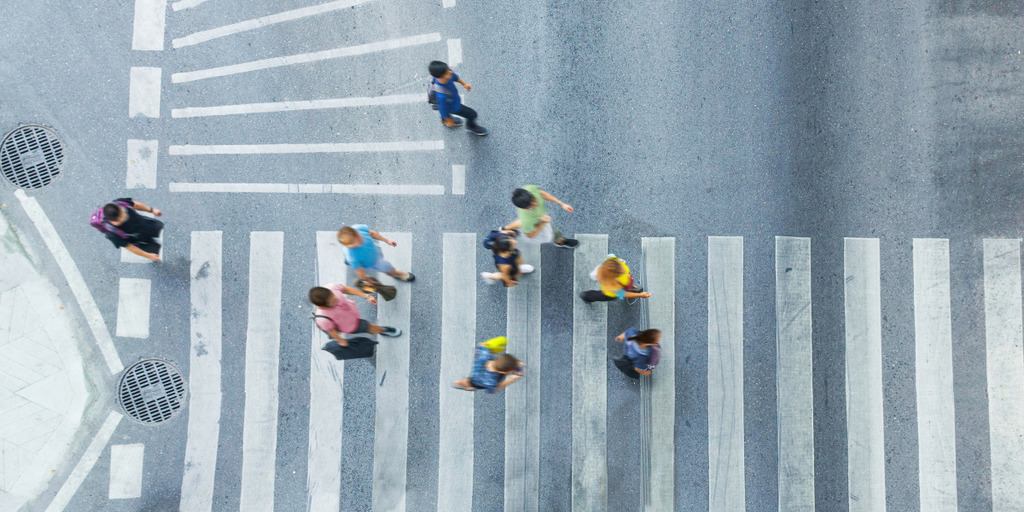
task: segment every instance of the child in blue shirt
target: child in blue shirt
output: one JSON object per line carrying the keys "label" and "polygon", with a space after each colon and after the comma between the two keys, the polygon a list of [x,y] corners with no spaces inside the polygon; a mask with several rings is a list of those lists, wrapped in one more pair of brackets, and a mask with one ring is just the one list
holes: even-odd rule
{"label": "child in blue shirt", "polygon": [[470,377],[453,382],[455,388],[471,391],[484,388],[489,393],[500,391],[523,376],[526,365],[508,353],[497,354],[493,353],[483,344],[478,344],[475,349],[474,362]]}
{"label": "child in blue shirt", "polygon": [[465,82],[449,68],[446,63],[439,61],[432,61],[428,67],[429,74],[434,78],[431,84],[431,90],[435,95],[442,122],[445,126],[452,128],[462,126],[462,122],[456,120],[453,116],[458,116],[466,119],[466,128],[473,133],[480,136],[488,135],[488,130],[476,123],[477,115],[476,111],[462,104],[455,82],[462,84],[467,92],[471,91],[471,86]]}

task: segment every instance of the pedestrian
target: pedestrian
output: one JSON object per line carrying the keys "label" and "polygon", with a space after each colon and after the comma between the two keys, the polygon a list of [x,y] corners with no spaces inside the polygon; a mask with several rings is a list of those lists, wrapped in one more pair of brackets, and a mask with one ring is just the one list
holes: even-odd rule
{"label": "pedestrian", "polygon": [[[525,364],[508,353],[497,353],[484,342],[475,346],[474,362],[470,377],[453,382],[453,387],[468,391],[475,391],[479,389],[485,389],[489,393],[494,393],[500,391],[521,378],[525,373]],[[503,352],[503,348],[498,350]]]}
{"label": "pedestrian", "polygon": [[502,229],[508,230],[517,229],[522,231],[525,238],[535,243],[554,243],[557,247],[575,249],[579,244],[578,240],[563,237],[560,231],[551,224],[551,217],[547,215],[546,206],[547,201],[556,203],[569,213],[574,213],[573,206],[561,201],[536,185],[527,185],[523,187],[515,189],[512,196],[512,202],[517,208],[518,218]]}
{"label": "pedestrian", "polygon": [[645,298],[650,297],[650,293],[635,285],[629,268],[624,261],[612,254],[607,254],[605,261],[591,272],[590,277],[600,284],[600,290],[588,290],[581,293],[580,297],[586,302],[621,300],[629,298]]}
{"label": "pedestrian", "polygon": [[411,282],[415,281],[415,275],[410,272],[399,270],[383,258],[381,250],[374,242],[375,240],[383,242],[393,247],[398,246],[395,241],[382,236],[378,232],[371,230],[364,223],[351,226],[346,226],[340,229],[337,236],[338,240],[344,248],[344,252],[347,264],[352,267],[361,280],[367,281],[372,278],[366,274],[366,269],[384,273],[400,281]]}
{"label": "pedestrian", "polygon": [[360,318],[360,314],[354,301],[345,295],[353,295],[363,297],[371,304],[377,305],[376,298],[357,289],[338,283],[332,283],[324,287],[317,286],[309,290],[309,301],[317,307],[314,313],[316,326],[324,331],[340,345],[344,347],[348,347],[348,342],[341,334],[358,334],[362,333],[392,337],[399,337],[402,333],[401,329],[372,324],[365,320]]}
{"label": "pedestrian", "polygon": [[472,87],[452,71],[446,63],[434,60],[429,64],[428,71],[433,78],[430,89],[436,100],[442,123],[449,128],[455,128],[463,125],[463,122],[456,120],[453,116],[464,117],[466,129],[479,136],[485,136],[489,133],[487,129],[477,124],[476,120],[478,115],[476,111],[462,104],[460,96],[454,83],[459,82],[469,93]]}
{"label": "pedestrian", "polygon": [[493,240],[492,249],[495,267],[499,272],[482,272],[481,276],[487,285],[492,285],[501,280],[506,287],[512,287],[518,284],[518,277],[523,274],[528,274],[534,272],[534,266],[523,263],[523,258],[518,248],[512,231],[501,231]]}
{"label": "pedestrian", "polygon": [[149,212],[158,217],[163,213],[159,210],[135,201],[130,198],[120,198],[108,203],[92,214],[90,224],[105,234],[106,238],[112,242],[115,247],[123,248],[139,256],[158,262],[161,244],[154,239],[161,238],[164,223],[158,220],[140,215],[138,211]]}
{"label": "pedestrian", "polygon": [[641,375],[649,376],[660,360],[660,344],[661,332],[657,329],[649,329],[641,331],[631,328],[614,339],[624,344],[624,355],[614,361],[616,366],[625,374],[630,377],[636,379]]}

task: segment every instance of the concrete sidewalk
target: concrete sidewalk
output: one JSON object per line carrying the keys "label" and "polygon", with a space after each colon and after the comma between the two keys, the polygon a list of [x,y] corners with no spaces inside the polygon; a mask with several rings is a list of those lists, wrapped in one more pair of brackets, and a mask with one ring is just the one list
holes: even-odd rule
{"label": "concrete sidewalk", "polygon": [[79,343],[85,339],[78,331],[56,287],[43,275],[0,208],[0,510],[17,510],[46,490],[52,477],[67,465],[83,420],[83,414],[94,393],[85,375]]}

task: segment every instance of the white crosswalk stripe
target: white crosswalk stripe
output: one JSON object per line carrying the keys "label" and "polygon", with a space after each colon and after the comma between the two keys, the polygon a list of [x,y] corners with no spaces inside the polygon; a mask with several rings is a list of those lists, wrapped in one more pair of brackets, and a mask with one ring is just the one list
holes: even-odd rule
{"label": "white crosswalk stripe", "polygon": [[[544,313],[565,297],[541,295],[544,267],[538,245],[520,246],[526,261],[537,269],[506,292],[508,351],[528,363],[525,379],[504,390],[504,453],[474,453],[480,438],[473,421],[475,394],[451,388],[470,369],[473,344],[499,334],[476,330],[478,271],[479,234],[446,232],[442,237],[441,300],[440,369],[429,377],[438,383],[438,401],[435,440],[410,438],[410,402],[418,391],[410,388],[410,350],[418,341],[410,310],[418,286],[381,278],[400,289],[396,300],[379,304],[375,323],[403,329],[401,338],[380,338],[374,369],[375,413],[372,432],[343,432],[344,388],[358,384],[345,379],[345,365],[319,349],[328,337],[310,326],[309,437],[305,481],[308,511],[333,510],[349,505],[383,512],[425,508],[441,510],[472,510],[479,486],[503,486],[503,509],[540,512],[550,507],[545,474],[570,486],[567,506],[575,511],[604,511],[626,498],[649,511],[683,510],[680,467],[682,417],[707,415],[707,497],[709,510],[744,510],[748,503],[789,511],[816,509],[815,407],[813,316],[820,311],[810,290],[816,276],[830,276],[841,289],[846,385],[837,392],[846,399],[846,472],[850,511],[887,509],[886,476],[883,369],[892,363],[883,352],[882,314],[889,309],[880,239],[846,238],[841,252],[843,271],[812,264],[811,238],[775,237],[773,262],[746,260],[743,237],[707,237],[707,262],[678,257],[675,238],[641,238],[642,263],[633,270],[653,297],[645,300],[646,326],[662,330],[661,362],[651,377],[640,381],[641,447],[633,466],[644,474],[618,474],[615,440],[609,438],[608,426],[636,420],[608,404],[623,391],[608,372],[611,321],[620,322],[622,311],[603,302],[585,304],[577,294],[595,286],[588,274],[608,253],[608,235],[579,235],[581,246],[573,253],[572,342],[571,401],[559,402],[572,410],[552,411],[546,394],[571,391],[542,388],[542,377],[556,371],[541,360]],[[913,246],[914,404],[892,404],[916,412],[918,473],[898,477],[919,479],[921,510],[954,510],[959,507],[958,436],[953,390],[956,352],[950,291],[961,262],[951,261],[949,239],[914,239]],[[1024,509],[1024,495],[1017,480],[1024,471],[1024,410],[1024,323],[1019,240],[985,240],[983,260],[986,370],[993,509]],[[277,478],[278,360],[281,349],[283,233],[251,233],[240,508],[247,510],[273,510]],[[214,473],[220,444],[240,441],[218,437],[221,421],[221,317],[222,264],[220,231],[192,233],[192,300],[189,422],[180,510],[211,510],[215,501]],[[745,431],[744,404],[766,391],[745,388],[744,345],[745,274],[774,270],[776,361],[777,426],[778,504],[747,493],[745,455],[756,451]],[[707,410],[692,410],[680,395],[687,340],[677,337],[678,298],[693,293],[680,289],[680,276],[707,264]],[[366,503],[344,504],[343,446],[373,441],[372,480]],[[345,282],[347,269],[333,230],[316,233],[316,270],[309,283]],[[411,233],[391,233],[398,247],[382,247],[385,257],[399,269],[410,270],[415,262]],[[547,413],[571,421],[571,438],[558,440],[546,437]],[[496,456],[504,460],[495,482],[474,467]],[[134,496],[135,480],[111,481],[111,496]],[[411,487],[426,480],[436,492]],[[571,469],[571,474],[552,474],[551,468]],[[430,501],[412,504],[413,497],[429,496]],[[548,261],[547,276],[559,271]]]}

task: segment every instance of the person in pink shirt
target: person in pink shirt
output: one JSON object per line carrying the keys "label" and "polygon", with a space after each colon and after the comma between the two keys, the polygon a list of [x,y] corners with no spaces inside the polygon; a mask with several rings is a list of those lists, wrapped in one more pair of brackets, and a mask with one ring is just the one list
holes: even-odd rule
{"label": "person in pink shirt", "polygon": [[309,299],[317,308],[314,314],[316,325],[330,336],[341,346],[348,346],[348,342],[343,338],[341,334],[358,334],[363,333],[393,337],[398,337],[402,333],[400,329],[372,324],[361,318],[355,302],[346,295],[354,295],[362,297],[372,304],[377,304],[376,298],[358,289],[337,283],[333,283],[323,287],[315,287],[309,290]]}

